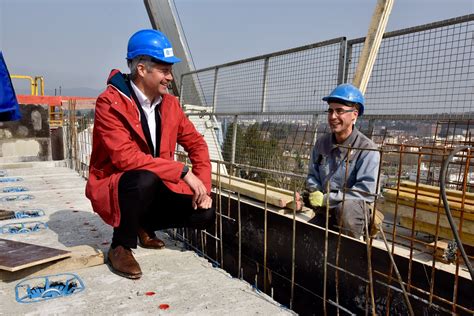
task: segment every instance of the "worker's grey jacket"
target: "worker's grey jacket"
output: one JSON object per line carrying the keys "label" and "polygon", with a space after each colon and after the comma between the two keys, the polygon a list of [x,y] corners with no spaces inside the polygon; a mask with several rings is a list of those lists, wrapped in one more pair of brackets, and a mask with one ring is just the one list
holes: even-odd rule
{"label": "worker's grey jacket", "polygon": [[[329,200],[330,206],[333,207],[343,200],[343,188],[345,183],[347,188],[365,192],[376,193],[377,180],[380,158],[379,152],[371,150],[362,150],[359,148],[376,149],[377,147],[373,142],[354,127],[354,129],[350,136],[340,145],[351,146],[347,177],[346,182],[346,160],[349,149],[337,146],[334,133],[327,134],[318,139],[313,149],[309,165],[309,170],[306,185],[307,190],[311,192],[318,191],[325,193],[324,198],[324,204],[327,200],[327,194],[326,190],[328,180],[330,185]],[[345,199],[353,199],[364,200],[369,203],[374,201],[374,197],[363,193],[350,190],[346,190]]]}

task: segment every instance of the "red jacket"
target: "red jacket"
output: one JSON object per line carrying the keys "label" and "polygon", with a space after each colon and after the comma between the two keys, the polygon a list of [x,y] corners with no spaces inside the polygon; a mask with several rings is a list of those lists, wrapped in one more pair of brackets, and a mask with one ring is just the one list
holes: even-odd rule
{"label": "red jacket", "polygon": [[153,172],[161,179],[170,190],[177,193],[192,195],[191,189],[181,178],[183,163],[174,161],[174,153],[177,142],[186,150],[193,165],[192,171],[205,185],[209,194],[211,187],[211,165],[207,145],[203,137],[195,128],[183,112],[177,99],[170,95],[163,95],[161,107],[161,138],[159,158],[154,158],[151,154],[141,126],[139,110],[130,95],[130,91],[125,81],[124,75],[117,70],[113,70],[109,76],[107,89],[96,100],[95,119],[93,133],[93,145],[90,163],[89,176],[86,187],[86,195],[91,201],[93,208],[107,224],[117,227],[120,222],[120,215],[118,195],[118,185],[120,177],[125,171],[141,169]]}

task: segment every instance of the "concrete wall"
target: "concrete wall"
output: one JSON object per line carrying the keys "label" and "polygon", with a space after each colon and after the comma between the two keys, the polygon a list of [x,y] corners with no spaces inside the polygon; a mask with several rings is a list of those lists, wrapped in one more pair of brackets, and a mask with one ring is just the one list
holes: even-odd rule
{"label": "concrete wall", "polygon": [[12,122],[0,122],[0,162],[35,161],[45,161],[51,159],[51,148],[48,106],[44,105],[20,104],[20,111],[22,116],[21,120]]}

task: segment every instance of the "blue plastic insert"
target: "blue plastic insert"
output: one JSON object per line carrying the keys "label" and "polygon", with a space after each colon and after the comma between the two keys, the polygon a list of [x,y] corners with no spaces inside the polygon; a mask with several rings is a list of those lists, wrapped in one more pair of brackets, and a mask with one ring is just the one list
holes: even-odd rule
{"label": "blue plastic insert", "polygon": [[21,186],[16,186],[18,187],[7,187],[3,188],[3,192],[5,193],[16,192],[21,192],[28,191],[30,190],[26,188]]}
{"label": "blue plastic insert", "polygon": [[5,202],[18,201],[29,200],[34,199],[34,196],[32,195],[27,194],[24,194],[20,195],[13,195],[7,196],[0,198],[0,202]]}
{"label": "blue plastic insert", "polygon": [[40,217],[45,215],[44,211],[40,209],[25,209],[27,210],[15,211],[15,218],[19,219],[26,218]]}
{"label": "blue plastic insert", "polygon": [[16,223],[12,223],[4,225],[0,228],[0,232],[3,234],[17,234],[28,233],[37,232],[44,229],[47,229],[48,227],[46,223],[38,221],[33,221],[35,222]]}
{"label": "blue plastic insert", "polygon": [[15,291],[16,301],[20,303],[32,303],[56,298],[69,296],[83,291],[85,288],[83,281],[76,274],[68,273],[60,274],[40,277],[30,278],[20,281],[15,287]]}
{"label": "blue plastic insert", "polygon": [[20,177],[9,177],[5,178],[0,178],[0,183],[5,182],[15,182],[22,181],[24,180]]}

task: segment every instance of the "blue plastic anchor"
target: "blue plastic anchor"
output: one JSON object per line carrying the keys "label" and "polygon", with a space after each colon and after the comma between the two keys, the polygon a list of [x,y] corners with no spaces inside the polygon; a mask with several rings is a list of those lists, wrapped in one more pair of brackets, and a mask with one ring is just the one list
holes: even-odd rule
{"label": "blue plastic anchor", "polygon": [[32,195],[27,194],[24,194],[20,195],[13,195],[7,196],[0,198],[0,202],[5,202],[18,201],[29,200],[34,199],[34,196]]}
{"label": "blue plastic anchor", "polygon": [[37,232],[44,229],[47,229],[48,227],[46,223],[38,221],[33,222],[17,223],[12,223],[4,225],[0,228],[0,233],[5,234],[17,234],[28,233]]}
{"label": "blue plastic anchor", "polygon": [[83,291],[85,288],[83,281],[77,275],[70,273],[61,274],[39,277],[30,278],[20,281],[15,287],[15,293],[16,301],[20,303],[31,303],[62,297],[69,296]]}
{"label": "blue plastic anchor", "polygon": [[20,219],[27,218],[40,217],[45,215],[44,211],[40,209],[26,209],[28,210],[15,211],[15,218]]}
{"label": "blue plastic anchor", "polygon": [[0,183],[3,182],[15,182],[22,181],[24,180],[20,177],[15,177],[1,178],[0,176]]}
{"label": "blue plastic anchor", "polygon": [[5,193],[16,192],[21,192],[28,191],[30,190],[26,188],[21,186],[17,186],[19,187],[9,187],[3,188],[3,192]]}

